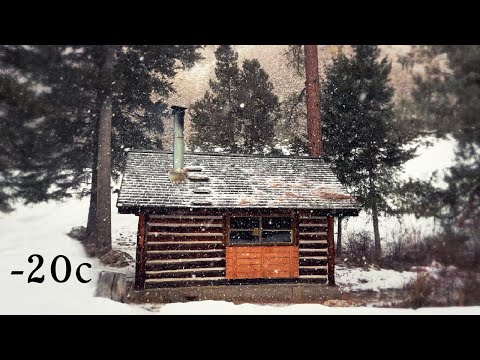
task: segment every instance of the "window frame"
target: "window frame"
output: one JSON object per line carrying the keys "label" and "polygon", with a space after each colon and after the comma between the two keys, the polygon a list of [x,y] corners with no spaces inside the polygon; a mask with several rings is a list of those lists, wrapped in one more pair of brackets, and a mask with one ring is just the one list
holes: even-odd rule
{"label": "window frame", "polygon": [[[230,246],[295,246],[296,238],[295,234],[296,226],[296,220],[294,215],[290,213],[286,214],[281,214],[269,215],[265,214],[251,215],[233,215],[228,216],[227,221],[227,245]],[[240,231],[251,231],[254,229],[231,229],[231,222],[232,218],[255,218],[259,219],[259,225],[260,233],[258,236],[258,242],[252,243],[241,243],[231,242],[231,232]],[[262,224],[264,218],[276,218],[274,217],[289,218],[291,222],[291,225],[290,229],[284,229],[280,230],[272,229],[263,229]],[[262,235],[264,231],[275,232],[290,232],[290,242],[262,242]]]}

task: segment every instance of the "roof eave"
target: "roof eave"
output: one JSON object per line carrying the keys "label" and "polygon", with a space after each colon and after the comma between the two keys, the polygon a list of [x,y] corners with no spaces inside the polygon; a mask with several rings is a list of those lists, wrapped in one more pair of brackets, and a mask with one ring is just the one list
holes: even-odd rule
{"label": "roof eave", "polygon": [[245,211],[245,210],[266,212],[274,210],[293,210],[297,211],[302,210],[310,210],[314,211],[316,215],[325,215],[340,216],[344,217],[349,216],[358,216],[360,209],[356,208],[304,208],[306,207],[298,208],[291,207],[289,208],[282,208],[278,207],[268,208],[242,207],[177,207],[155,206],[129,205],[118,206],[118,213],[123,214],[133,214],[137,215],[141,212],[162,213],[178,210],[189,210],[191,209],[207,211],[218,211],[222,212],[233,211]]}

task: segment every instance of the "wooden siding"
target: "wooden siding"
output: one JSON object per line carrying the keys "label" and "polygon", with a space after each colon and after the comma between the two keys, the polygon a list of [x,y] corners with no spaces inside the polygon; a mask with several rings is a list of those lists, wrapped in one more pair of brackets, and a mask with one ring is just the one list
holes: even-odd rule
{"label": "wooden siding", "polygon": [[152,242],[175,241],[179,242],[186,241],[220,241],[224,238],[223,229],[223,217],[216,215],[199,215],[178,214],[174,215],[149,215],[147,225],[147,242]]}
{"label": "wooden siding", "polygon": [[300,211],[298,217],[298,236],[299,252],[300,278],[305,279],[309,279],[315,282],[323,283],[327,282],[328,268],[327,264],[328,260],[328,222],[326,216],[320,216],[314,212]]}
{"label": "wooden siding", "polygon": [[226,248],[226,278],[229,279],[284,278],[295,278],[299,276],[299,250],[297,246],[257,246],[253,247],[232,246]]}
{"label": "wooden siding", "polygon": [[191,212],[173,211],[169,213],[161,213],[149,214],[142,211],[139,216],[137,243],[135,290],[163,287],[193,286],[235,283],[249,281],[254,282],[260,279],[275,281],[290,281],[323,284],[334,281],[334,265],[331,244],[333,244],[333,228],[330,223],[334,217],[323,216],[317,212],[306,211],[276,210],[275,215],[292,216],[292,228],[293,244],[259,245],[252,246],[238,245],[227,247],[229,232],[229,217],[233,215],[247,214],[252,216],[265,215],[262,211],[244,210],[237,213],[223,212],[219,209],[208,211],[204,209]]}
{"label": "wooden siding", "polygon": [[331,286],[335,286],[334,265],[335,267],[335,258],[334,235],[334,217],[332,216],[328,216],[328,231],[327,229],[328,235],[327,239],[328,245],[328,285]]}
{"label": "wooden siding", "polygon": [[208,214],[199,212],[194,214],[183,213],[155,214],[144,215],[144,231],[145,243],[143,252],[143,261],[139,262],[144,273],[136,273],[137,283],[143,282],[141,288],[155,288],[160,287],[183,286],[211,285],[225,280],[224,217],[217,214]]}

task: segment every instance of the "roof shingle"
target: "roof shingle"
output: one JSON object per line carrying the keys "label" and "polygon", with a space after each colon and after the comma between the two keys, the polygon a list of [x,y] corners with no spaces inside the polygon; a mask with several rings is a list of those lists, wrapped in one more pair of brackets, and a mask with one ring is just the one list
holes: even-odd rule
{"label": "roof shingle", "polygon": [[322,159],[306,157],[276,157],[189,153],[185,154],[185,168],[190,170],[186,181],[182,183],[172,183],[169,178],[169,172],[172,167],[172,152],[131,150],[128,155],[117,204],[118,208],[158,207],[193,208],[273,208],[359,210],[358,204],[340,183],[329,167]]}

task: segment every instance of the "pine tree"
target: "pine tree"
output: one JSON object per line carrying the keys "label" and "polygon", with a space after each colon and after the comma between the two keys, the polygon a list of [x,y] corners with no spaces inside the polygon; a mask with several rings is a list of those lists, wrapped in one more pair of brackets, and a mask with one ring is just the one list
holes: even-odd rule
{"label": "pine tree", "polygon": [[[97,202],[96,195],[96,178],[99,122],[102,106],[105,84],[101,75],[105,57],[105,48],[101,46],[1,46],[0,51],[0,83],[11,90],[0,103],[12,103],[9,111],[0,113],[1,127],[10,130],[10,142],[7,138],[8,132],[2,132],[0,136],[8,145],[4,154],[13,154],[13,160],[6,166],[0,167],[0,178],[9,187],[3,192],[3,203],[10,204],[15,197],[32,203],[71,196],[73,191],[80,189],[92,178],[90,191],[81,195],[92,194],[89,215],[89,230],[94,242],[98,242],[95,225]],[[116,46],[112,80],[112,175],[119,174],[125,158],[124,147],[148,148],[161,148],[161,116],[167,105],[161,100],[153,103],[152,94],[158,94],[162,100],[173,90],[169,79],[174,76],[179,66],[190,66],[201,57],[197,52],[198,46],[140,46]],[[34,132],[35,137],[23,136]],[[11,173],[16,173],[13,181]],[[104,246],[109,240],[103,240]]]}
{"label": "pine tree", "polygon": [[376,257],[381,256],[381,245],[379,227],[379,212],[393,213],[394,209],[389,201],[389,197],[396,185],[395,177],[402,164],[413,156],[413,151],[402,150],[402,138],[395,130],[392,106],[393,90],[388,84],[391,65],[386,58],[379,60],[380,52],[377,46],[360,45],[353,46],[354,56],[350,59],[341,53],[327,70],[325,82],[322,87],[322,112],[324,139],[325,159],[332,163],[332,168],[341,182],[351,189],[363,208],[371,211],[374,230]]}
{"label": "pine tree", "polygon": [[13,210],[12,199],[17,198],[19,193],[23,192],[32,198],[41,199],[44,188],[31,190],[27,192],[19,187],[21,183],[34,180],[31,173],[26,173],[30,169],[38,165],[31,161],[30,152],[40,150],[35,145],[35,125],[42,120],[39,116],[35,117],[31,114],[37,114],[41,110],[36,100],[38,96],[30,87],[29,81],[19,82],[14,71],[11,67],[1,67],[0,72],[0,212],[9,212]]}
{"label": "pine tree", "polygon": [[[414,208],[418,216],[436,216],[441,219],[447,228],[453,227],[466,230],[471,229],[477,232],[480,227],[480,93],[480,45],[452,45],[440,46],[427,46],[424,51],[428,64],[426,68],[425,75],[416,77],[416,87],[413,94],[423,119],[425,129],[438,137],[452,135],[457,142],[456,164],[450,168],[444,179],[447,184],[445,189],[437,188],[426,182],[411,181],[405,189],[405,197],[416,199]],[[446,64],[441,65],[440,59],[447,59]]]}
{"label": "pine tree", "polygon": [[273,85],[269,80],[268,74],[262,68],[257,59],[252,60],[245,60],[242,66],[242,70],[238,87],[238,97],[239,105],[238,116],[243,129],[241,151],[245,153],[264,153],[266,148],[271,148],[274,140],[274,131],[279,103],[278,98],[273,92]]}
{"label": "pine tree", "polygon": [[207,91],[202,99],[196,102],[192,107],[192,124],[195,131],[192,142],[193,148],[197,147],[207,151],[211,151],[218,147],[226,151],[233,153],[238,152],[238,140],[241,127],[237,117],[238,105],[238,101],[237,96],[240,73],[237,62],[238,60],[238,54],[234,51],[230,45],[219,45],[215,52],[216,64],[215,72],[216,80],[210,80],[209,84],[211,92]]}
{"label": "pine tree", "polygon": [[207,151],[211,151],[218,147],[230,153],[262,153],[273,148],[274,130],[278,106],[278,98],[273,92],[273,84],[268,80],[268,75],[261,67],[257,60],[245,60],[242,65],[242,69],[237,68],[238,54],[228,45],[220,45],[215,52],[217,62],[215,72],[216,80],[210,80],[210,90],[206,92],[203,98],[195,103],[192,109],[192,123],[194,130],[192,146]]}

